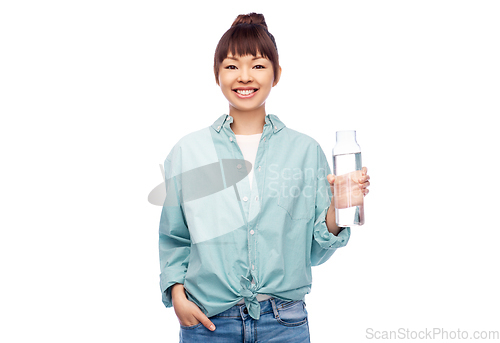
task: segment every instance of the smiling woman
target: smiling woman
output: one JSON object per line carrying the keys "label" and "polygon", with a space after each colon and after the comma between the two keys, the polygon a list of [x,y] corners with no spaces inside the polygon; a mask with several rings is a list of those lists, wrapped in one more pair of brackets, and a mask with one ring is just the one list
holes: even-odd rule
{"label": "smiling woman", "polygon": [[235,134],[241,134],[245,135],[261,133],[264,125],[265,103],[272,89],[279,81],[281,74],[281,69],[275,40],[272,34],[268,31],[263,15],[253,13],[238,16],[230,28],[223,36],[217,45],[214,57],[214,70],[216,81],[229,103],[230,113],[236,120],[230,125]]}
{"label": "smiling woman", "polygon": [[[336,249],[346,245],[350,236],[350,228],[340,228],[335,225],[335,212],[332,202],[333,181],[325,154],[315,139],[289,128],[275,115],[266,113],[265,103],[273,88],[280,81],[281,71],[275,39],[268,30],[262,14],[239,15],[217,45],[214,58],[215,80],[229,104],[229,114],[222,115],[209,127],[183,137],[173,148],[165,162],[165,179],[174,179],[165,190],[169,201],[164,202],[160,224],[160,252],[162,300],[167,307],[173,307],[180,323],[180,342],[244,342],[262,341],[310,343],[308,321],[304,298],[310,290],[312,281],[311,267],[326,262]],[[222,164],[223,159],[237,160],[234,168],[226,163],[216,177],[204,172],[191,182],[192,170],[206,170],[205,166]],[[226,180],[218,187],[223,190],[199,196],[201,185],[212,180]],[[197,196],[189,198],[189,190],[193,190]],[[247,174],[246,164],[252,166]]]}
{"label": "smiling woman", "polygon": [[227,57],[222,62],[218,77],[218,82],[222,92],[230,104],[231,115],[238,116],[241,111],[247,112],[246,117],[250,117],[249,112],[253,112],[255,116],[265,111],[265,102],[274,86],[278,83],[281,70],[278,70],[278,78],[274,78],[274,69],[271,61],[258,53],[257,56],[249,55],[233,55],[230,51]]}
{"label": "smiling woman", "polygon": [[223,61],[230,56],[240,55],[241,56],[248,55],[257,56],[259,52],[262,57],[266,58],[271,62],[273,67],[274,79],[278,79],[279,68],[280,70],[278,51],[274,37],[269,31],[263,15],[254,13],[247,15],[240,15],[236,18],[231,27],[222,37],[217,45],[214,57],[214,71],[217,84],[220,66]]}
{"label": "smiling woman", "polygon": [[281,70],[276,42],[273,35],[269,32],[263,14],[251,13],[247,15],[240,15],[236,18],[231,27],[222,37],[217,45],[214,57],[214,71],[216,82],[220,87],[229,104],[229,114],[234,118],[234,122],[229,125],[235,135],[249,135],[263,133],[262,129],[265,124],[264,119],[266,114],[265,103],[272,89],[279,81],[281,74]]}

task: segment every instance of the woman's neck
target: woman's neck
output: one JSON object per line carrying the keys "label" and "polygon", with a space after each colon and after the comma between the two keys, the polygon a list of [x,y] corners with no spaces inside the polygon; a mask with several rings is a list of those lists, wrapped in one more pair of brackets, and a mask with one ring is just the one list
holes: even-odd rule
{"label": "woman's neck", "polygon": [[265,124],[265,111],[257,112],[252,113],[248,112],[230,111],[230,115],[233,117],[233,121],[230,125],[233,132],[237,135],[249,135],[261,133],[263,132],[263,128]]}

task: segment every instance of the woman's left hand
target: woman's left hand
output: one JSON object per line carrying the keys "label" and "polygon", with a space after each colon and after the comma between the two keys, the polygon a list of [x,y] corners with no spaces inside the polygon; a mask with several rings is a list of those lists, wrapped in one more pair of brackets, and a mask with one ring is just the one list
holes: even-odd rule
{"label": "woman's left hand", "polygon": [[363,197],[369,193],[368,187],[370,184],[370,177],[367,173],[367,168],[363,166],[362,170],[355,171],[351,173],[336,176],[333,174],[328,174],[327,179],[330,184],[332,195],[332,204],[336,208],[345,208],[353,206],[360,206],[363,202]]}

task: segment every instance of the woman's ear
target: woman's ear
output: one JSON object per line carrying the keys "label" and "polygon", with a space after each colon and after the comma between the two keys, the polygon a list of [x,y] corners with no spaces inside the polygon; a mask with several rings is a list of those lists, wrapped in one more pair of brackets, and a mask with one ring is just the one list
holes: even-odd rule
{"label": "woman's ear", "polygon": [[280,65],[277,75],[277,77],[273,82],[273,87],[279,82],[281,75],[282,69]]}

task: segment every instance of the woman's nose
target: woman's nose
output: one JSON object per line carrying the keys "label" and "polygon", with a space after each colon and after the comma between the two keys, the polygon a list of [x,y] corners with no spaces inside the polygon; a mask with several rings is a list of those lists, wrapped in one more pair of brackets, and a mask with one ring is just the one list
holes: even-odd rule
{"label": "woman's nose", "polygon": [[244,68],[242,68],[240,74],[238,78],[238,81],[245,83],[253,81],[253,79],[251,75],[250,71],[249,71]]}

